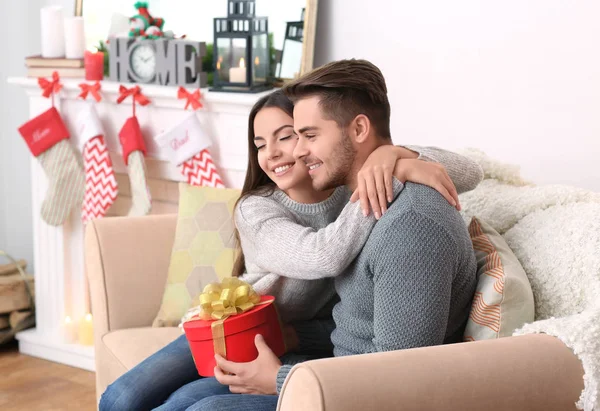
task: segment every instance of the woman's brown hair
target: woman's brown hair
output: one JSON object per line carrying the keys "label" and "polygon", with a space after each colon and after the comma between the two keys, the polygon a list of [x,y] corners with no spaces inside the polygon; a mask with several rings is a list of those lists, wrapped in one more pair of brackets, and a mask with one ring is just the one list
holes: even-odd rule
{"label": "woman's brown hair", "polygon": [[[250,113],[248,123],[248,159],[247,172],[241,194],[235,206],[237,208],[239,203],[246,197],[253,195],[267,196],[272,194],[275,188],[275,184],[261,168],[258,162],[258,151],[254,141],[255,136],[254,129],[254,122],[257,115],[263,108],[277,108],[281,110],[291,117],[293,117],[293,102],[279,90],[263,97],[255,103]],[[235,230],[236,248],[236,253],[237,257],[233,266],[232,276],[237,277],[245,272],[245,258],[241,246],[239,233],[237,229]]]}

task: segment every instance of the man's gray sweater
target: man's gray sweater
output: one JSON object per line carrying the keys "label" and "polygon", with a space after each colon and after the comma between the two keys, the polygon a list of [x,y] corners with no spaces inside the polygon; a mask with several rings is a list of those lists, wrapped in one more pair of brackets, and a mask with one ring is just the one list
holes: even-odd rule
{"label": "man's gray sweater", "polygon": [[437,191],[422,185],[407,183],[386,214],[375,226],[361,253],[345,274],[335,278],[336,290],[341,299],[332,312],[337,327],[332,335],[335,356],[350,355],[436,345],[460,341],[467,320],[476,283],[476,261],[467,229],[459,214]]}
{"label": "man's gray sweater", "polygon": [[[247,273],[241,278],[253,285],[257,292],[276,296],[281,319],[293,325],[298,335],[300,353],[331,351],[332,346],[330,337],[335,325],[331,315],[331,305],[337,301],[332,277],[342,274],[350,274],[356,265],[349,266],[370,237],[372,226],[380,227],[372,232],[376,234],[393,215],[391,208],[376,226],[374,216],[363,217],[359,203],[348,203],[351,193],[344,187],[338,187],[329,199],[317,204],[299,204],[277,189],[269,196],[249,196],[239,203],[235,213],[235,218],[246,260]],[[423,160],[437,162],[445,166],[459,193],[474,189],[484,176],[481,167],[474,162],[460,155],[435,148],[407,146],[418,153]],[[286,356],[277,378],[277,391],[279,391],[293,364],[306,358]],[[444,213],[452,213],[458,218],[457,212],[435,190],[428,190],[429,195],[445,206]],[[406,261],[397,265],[397,272],[402,275],[400,268],[413,263]],[[399,207],[405,197],[401,195],[392,208]],[[399,192],[403,185],[395,180],[395,193]],[[403,255],[410,254],[413,249],[403,251]],[[368,312],[372,318],[373,308],[372,304]],[[364,344],[357,344],[356,349],[360,349]],[[420,332],[416,329],[402,332]],[[354,295],[348,294],[347,298],[353,299]],[[342,344],[347,338],[342,337]],[[404,231],[411,230],[405,226]],[[341,315],[342,320],[347,316]]]}

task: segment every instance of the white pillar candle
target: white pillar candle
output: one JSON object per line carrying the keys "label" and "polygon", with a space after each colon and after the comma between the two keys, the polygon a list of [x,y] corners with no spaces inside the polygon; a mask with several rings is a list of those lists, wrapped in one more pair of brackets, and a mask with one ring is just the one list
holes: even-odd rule
{"label": "white pillar candle", "polygon": [[82,59],[84,56],[85,46],[84,17],[70,17],[64,20],[65,51],[66,58],[71,59]]}
{"label": "white pillar candle", "polygon": [[67,316],[64,321],[62,329],[62,333],[64,341],[68,343],[75,343],[77,340],[77,331],[71,317]]}
{"label": "white pillar candle", "polygon": [[61,58],[65,56],[65,47],[64,24],[63,9],[59,6],[49,6],[47,7],[43,7],[40,12],[41,18],[41,25],[42,57],[47,58]]}

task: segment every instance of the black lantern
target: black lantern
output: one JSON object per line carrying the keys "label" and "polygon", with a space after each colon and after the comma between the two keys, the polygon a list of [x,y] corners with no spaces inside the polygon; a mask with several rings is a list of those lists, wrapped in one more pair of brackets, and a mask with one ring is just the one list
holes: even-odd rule
{"label": "black lantern", "polygon": [[228,18],[214,18],[214,31],[213,62],[215,70],[213,90],[218,91],[251,92],[258,92],[269,88],[270,60],[268,38],[268,17],[255,17],[255,0],[228,0]]}

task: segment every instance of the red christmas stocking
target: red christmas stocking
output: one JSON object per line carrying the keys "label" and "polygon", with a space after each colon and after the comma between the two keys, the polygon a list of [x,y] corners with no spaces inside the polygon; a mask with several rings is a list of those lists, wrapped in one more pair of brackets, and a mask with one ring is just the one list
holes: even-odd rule
{"label": "red christmas stocking", "polygon": [[59,226],[63,224],[70,214],[73,208],[80,207],[84,195],[85,183],[83,168],[80,159],[68,140],[69,134],[57,110],[53,107],[20,127],[19,131],[27,143],[32,154],[38,158],[49,180],[49,187],[41,209],[42,219],[50,225]]}
{"label": "red christmas stocking", "polygon": [[132,206],[128,215],[131,216],[142,216],[148,214],[151,209],[151,198],[149,189],[147,185],[147,175],[144,157],[146,152],[146,148],[137,117],[134,116],[127,119],[125,124],[119,133],[119,136],[123,152],[123,157],[128,168],[132,197]]}
{"label": "red christmas stocking", "polygon": [[105,217],[107,211],[117,198],[118,192],[117,183],[109,154],[104,137],[104,132],[100,120],[94,107],[90,105],[78,116],[78,130],[83,148],[84,165],[86,176],[86,187],[84,201],[82,209],[82,220],[84,224],[93,219]]}
{"label": "red christmas stocking", "polygon": [[155,139],[160,146],[167,150],[172,163],[178,166],[181,172],[186,178],[188,184],[198,186],[206,186],[220,188],[224,188],[225,186],[217,170],[208,148],[211,144],[209,139],[202,129],[195,112],[179,125],[163,134],[156,137]]}

